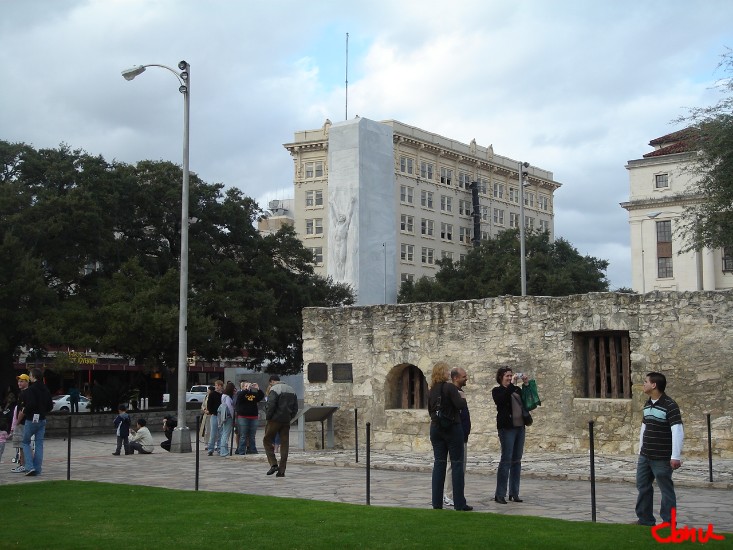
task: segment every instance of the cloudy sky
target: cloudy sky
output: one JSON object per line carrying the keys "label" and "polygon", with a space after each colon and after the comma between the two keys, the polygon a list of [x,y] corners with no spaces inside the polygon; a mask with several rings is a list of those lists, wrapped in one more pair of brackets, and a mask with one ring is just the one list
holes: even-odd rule
{"label": "cloudy sky", "polygon": [[733,3],[728,0],[455,0],[312,0],[0,0],[0,140],[26,142],[38,148],[66,144],[130,164],[145,159],[181,161],[182,97],[172,74],[155,68],[128,83],[119,72],[134,65],[154,63],[175,67],[182,58],[191,63],[191,169],[206,181],[236,186],[265,206],[268,199],[292,196],[292,160],[282,144],[293,140],[293,131],[320,127],[326,118],[337,122],[345,118],[345,45],[349,32],[348,113],[377,120],[393,119],[467,143],[474,137],[480,146],[493,145],[495,153],[549,169],[563,185],[555,196],[555,229],[582,252],[610,261],[609,276],[612,288],[631,285],[627,214],[618,204],[628,198],[626,162],[649,152],[648,141],[679,128],[669,123],[689,107],[712,104],[720,96],[709,88],[723,75],[715,70],[723,52],[733,45]]}

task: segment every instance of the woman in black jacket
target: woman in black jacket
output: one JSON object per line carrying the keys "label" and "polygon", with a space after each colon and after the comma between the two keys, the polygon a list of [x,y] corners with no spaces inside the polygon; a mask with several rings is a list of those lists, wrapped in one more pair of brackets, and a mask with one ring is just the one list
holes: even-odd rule
{"label": "woman in black jacket", "polygon": [[[451,461],[454,498],[454,509],[460,511],[469,511],[474,508],[467,505],[464,493],[464,481],[463,464],[464,456],[463,433],[459,412],[463,405],[463,401],[456,386],[449,379],[450,366],[443,362],[437,362],[433,369],[431,377],[431,385],[428,397],[428,411],[431,419],[430,432],[430,438],[434,453],[434,465],[432,475],[432,508],[443,508],[443,495],[448,455]],[[441,403],[440,409],[441,415],[449,418],[449,425],[443,428],[437,415],[439,398]]]}
{"label": "woman in black jacket", "polygon": [[[496,379],[499,386],[492,389],[492,396],[497,408],[497,426],[501,447],[501,456],[497,474],[497,482],[494,500],[499,503],[506,505],[507,483],[509,487],[509,501],[522,502],[519,496],[521,461],[525,439],[525,431],[524,418],[522,412],[521,389],[515,385],[517,378],[510,367],[506,366],[498,369]],[[527,383],[527,376],[522,376],[522,382]]]}

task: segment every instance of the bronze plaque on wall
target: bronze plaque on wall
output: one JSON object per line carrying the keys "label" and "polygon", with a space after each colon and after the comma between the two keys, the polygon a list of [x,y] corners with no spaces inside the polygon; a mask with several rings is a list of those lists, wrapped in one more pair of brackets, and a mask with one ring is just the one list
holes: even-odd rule
{"label": "bronze plaque on wall", "polygon": [[353,382],[352,363],[332,363],[332,376],[333,382],[338,383],[349,383]]}
{"label": "bronze plaque on wall", "polygon": [[320,362],[313,362],[308,364],[307,374],[309,383],[318,383],[327,382],[328,376],[327,364]]}

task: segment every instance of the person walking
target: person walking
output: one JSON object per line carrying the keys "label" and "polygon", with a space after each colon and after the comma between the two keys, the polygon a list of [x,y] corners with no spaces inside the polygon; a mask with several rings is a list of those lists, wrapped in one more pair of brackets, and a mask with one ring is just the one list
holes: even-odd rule
{"label": "person walking", "polygon": [[[521,466],[521,462],[525,440],[525,427],[521,396],[521,388],[515,384],[520,380],[519,375],[514,375],[511,367],[506,366],[498,369],[496,376],[496,380],[499,385],[492,389],[492,396],[497,408],[497,427],[501,448],[501,456],[497,474],[497,480],[494,501],[501,504],[508,504],[506,499],[508,483],[509,501],[524,502],[519,496]],[[529,378],[525,375],[521,375],[522,383],[526,383]]]}
{"label": "person walking", "polygon": [[[297,396],[293,388],[287,384],[281,382],[278,375],[272,375],[269,379],[266,408],[266,417],[267,421],[263,443],[270,468],[266,475],[271,475],[276,473],[276,477],[284,477],[286,468],[289,449],[289,440],[290,424],[298,412],[298,403]],[[280,438],[280,459],[279,464],[275,454],[273,440],[278,433]]]}
{"label": "person walking", "polygon": [[456,385],[448,382],[450,367],[446,362],[439,362],[434,365],[431,376],[431,385],[428,396],[428,410],[431,421],[430,428],[430,439],[433,447],[434,461],[432,476],[432,508],[443,509],[444,489],[448,456],[450,455],[454,508],[459,511],[471,511],[474,507],[467,505],[464,493],[464,436],[459,414],[465,403]]}
{"label": "person walking", "polygon": [[684,432],[681,413],[678,404],[665,393],[667,381],[663,373],[651,372],[645,376],[643,391],[649,398],[644,406],[642,423],[639,440],[640,448],[636,476],[636,483],[638,494],[635,510],[638,519],[637,524],[652,526],[656,524],[653,509],[653,488],[652,483],[655,479],[661,493],[660,516],[664,522],[671,522],[672,510],[676,508],[676,497],[672,475],[682,464],[681,458],[684,436]]}
{"label": "person walking", "polygon": [[[467,382],[467,375],[465,370],[459,367],[455,367],[450,371],[451,382],[458,388],[460,396],[462,397],[464,406],[459,411],[461,426],[463,431],[464,449],[463,471],[464,473],[464,487],[465,485],[465,477],[467,461],[467,443],[471,428],[471,424],[470,415],[465,394],[463,390]],[[453,463],[450,462],[447,470],[443,503],[449,506],[454,506],[453,495],[452,473]]]}
{"label": "person walking", "polygon": [[[30,372],[30,384],[24,392],[24,407],[20,414],[24,420],[23,443],[25,476],[34,476],[41,475],[42,471],[46,422],[46,415],[53,409],[53,402],[50,392],[41,379],[43,375],[41,368],[33,368]],[[35,436],[35,450],[31,451],[31,440]]]}

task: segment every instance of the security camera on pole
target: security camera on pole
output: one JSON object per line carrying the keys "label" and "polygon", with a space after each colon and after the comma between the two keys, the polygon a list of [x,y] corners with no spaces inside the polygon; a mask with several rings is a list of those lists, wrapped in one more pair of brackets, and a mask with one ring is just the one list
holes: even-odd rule
{"label": "security camera on pole", "polygon": [[177,412],[178,420],[177,426],[173,431],[170,452],[192,452],[190,431],[186,424],[186,411],[187,361],[187,312],[188,292],[189,208],[189,117],[190,95],[190,66],[185,60],[178,63],[179,72],[168,66],[157,64],[141,65],[122,71],[122,76],[127,80],[131,80],[145,71],[147,67],[161,67],[172,73],[177,79],[180,85],[178,91],[184,95],[183,163],[181,222],[180,281],[179,303],[178,370]]}

